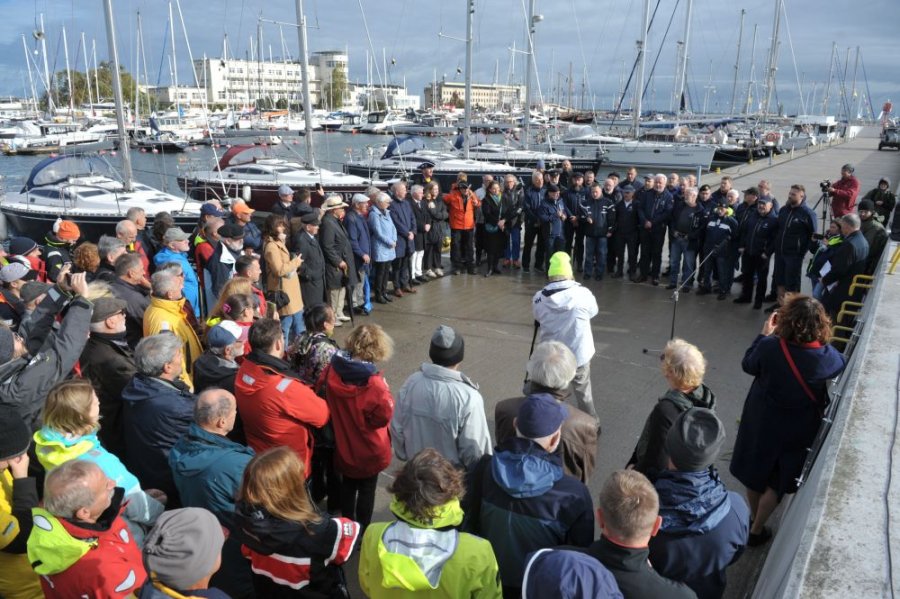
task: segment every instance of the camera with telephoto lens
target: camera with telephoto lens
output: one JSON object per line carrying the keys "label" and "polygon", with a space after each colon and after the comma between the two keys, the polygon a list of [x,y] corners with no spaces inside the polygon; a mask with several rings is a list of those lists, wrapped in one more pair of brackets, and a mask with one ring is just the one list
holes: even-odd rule
{"label": "camera with telephoto lens", "polygon": [[821,191],[826,194],[828,194],[832,184],[831,180],[824,180],[819,183]]}

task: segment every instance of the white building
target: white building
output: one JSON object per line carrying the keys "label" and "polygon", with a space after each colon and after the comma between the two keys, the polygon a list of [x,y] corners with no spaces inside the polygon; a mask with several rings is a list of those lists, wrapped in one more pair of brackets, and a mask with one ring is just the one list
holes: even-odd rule
{"label": "white building", "polygon": [[[508,110],[522,103],[524,96],[524,86],[519,86],[480,84],[472,82],[472,103],[476,106],[492,109],[503,109]],[[425,105],[429,107],[433,105],[441,106],[452,105],[457,101],[465,102],[465,84],[461,82],[440,81],[435,84],[431,84],[425,88]]]}
{"label": "white building", "polygon": [[[302,103],[302,78],[300,65],[296,62],[262,62],[232,59],[203,59],[194,61],[199,81],[205,82],[209,105],[222,105],[239,108],[253,105],[257,99],[271,100],[276,105],[280,99],[292,103]],[[310,98],[313,105],[318,104],[321,88],[318,66],[312,63],[307,70],[310,81]]]}
{"label": "white building", "polygon": [[206,100],[207,93],[205,89],[191,86],[148,86],[143,89],[150,97],[156,101],[156,105],[165,108],[180,106],[186,108],[202,108]]}
{"label": "white building", "polygon": [[348,104],[365,109],[375,109],[375,106],[398,110],[412,109],[417,111],[421,106],[421,98],[417,95],[409,95],[406,87],[399,85],[384,85],[366,86],[365,84],[353,83],[348,85]]}

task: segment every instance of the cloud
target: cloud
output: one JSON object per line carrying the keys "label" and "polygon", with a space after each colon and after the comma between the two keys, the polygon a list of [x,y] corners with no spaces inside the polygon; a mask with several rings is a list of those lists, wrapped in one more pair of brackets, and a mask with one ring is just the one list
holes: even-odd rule
{"label": "cloud", "polygon": [[[455,39],[465,37],[466,3],[435,0],[305,0],[310,51],[348,48],[350,55],[350,80],[365,81],[367,51],[377,66],[394,84],[405,80],[411,93],[421,94],[433,77],[463,80],[455,71],[465,65],[465,45]],[[776,91],[789,112],[798,109],[798,80],[803,80],[803,96],[809,96],[814,84],[821,90],[829,77],[832,40],[839,44],[831,97],[838,93],[849,46],[851,50],[846,85],[851,86],[857,45],[863,58],[857,70],[857,88],[870,90],[876,111],[884,99],[900,97],[900,86],[893,67],[900,4],[893,0],[870,0],[854,4],[852,18],[847,18],[846,5],[835,0],[791,0],[782,19]],[[536,84],[545,99],[567,94],[570,63],[575,97],[596,95],[606,107],[632,71],[641,24],[642,0],[537,0],[537,12],[545,17],[535,27]],[[772,0],[745,0],[742,4],[694,2],[689,54],[688,90],[696,105],[709,92],[712,107],[726,109],[731,97],[741,8],[746,9],[737,89],[746,90],[752,59],[757,83],[764,82],[771,39],[775,4]],[[261,23],[264,53],[282,56],[282,40],[290,55],[297,56],[294,0],[271,0],[264,3],[247,0],[181,0],[193,57],[220,57],[226,33],[230,55],[244,57],[257,33],[258,17],[289,24]],[[64,68],[59,38],[64,23],[69,32],[70,58],[84,30],[88,45],[95,39],[101,60],[107,57],[101,0],[37,0],[34,5],[17,0],[0,0],[0,39],[10,40],[0,45],[0,92],[21,95],[27,74],[20,38],[24,33],[30,48],[38,10],[45,13],[49,61],[60,69]],[[477,0],[475,12],[473,78],[479,82],[523,80],[526,56],[525,11],[528,0]],[[169,81],[168,4],[159,0],[116,1],[117,32],[121,62],[134,71],[137,10],[141,11],[147,70],[140,75],[152,83]],[[648,43],[648,74],[654,72],[648,97],[657,109],[670,107],[677,56],[676,41],[683,40],[686,0],[659,2]],[[176,49],[179,83],[190,83],[188,52],[176,11]],[[758,27],[755,54],[750,56],[754,25]]]}

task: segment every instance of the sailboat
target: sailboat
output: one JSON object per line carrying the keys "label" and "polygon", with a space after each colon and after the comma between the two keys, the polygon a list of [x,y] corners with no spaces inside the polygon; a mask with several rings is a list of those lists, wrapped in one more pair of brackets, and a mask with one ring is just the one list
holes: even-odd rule
{"label": "sailboat", "polygon": [[[0,210],[4,221],[0,226],[9,232],[42,240],[58,217],[77,222],[85,238],[95,239],[104,234],[114,235],[116,223],[123,219],[130,207],[144,208],[149,224],[157,213],[165,211],[172,215],[177,226],[189,229],[195,225],[200,215],[199,204],[133,181],[128,144],[121,144],[123,171],[121,177],[104,157],[95,155],[65,155],[46,158],[33,168],[27,181],[20,191],[0,198]],[[111,0],[104,0],[107,33],[111,59],[118,131],[122,140],[126,135],[118,55],[115,39]]]}

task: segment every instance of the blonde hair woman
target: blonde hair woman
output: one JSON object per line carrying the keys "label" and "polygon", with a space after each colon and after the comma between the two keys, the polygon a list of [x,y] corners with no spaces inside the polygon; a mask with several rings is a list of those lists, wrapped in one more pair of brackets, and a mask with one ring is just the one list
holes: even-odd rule
{"label": "blonde hair woman", "polygon": [[358,524],[346,518],[330,518],[318,512],[308,496],[305,483],[305,466],[291,448],[277,447],[257,455],[247,465],[237,497],[234,521],[234,533],[243,544],[243,553],[250,559],[256,596],[269,598],[330,597],[342,596],[343,576],[339,566],[348,560],[356,544],[360,529]]}
{"label": "blonde hair woman", "polygon": [[143,537],[143,533],[151,527],[163,509],[166,498],[165,494],[157,490],[143,491],[137,478],[127,470],[118,457],[104,449],[96,435],[100,425],[100,407],[99,400],[90,382],[83,379],[71,379],[58,384],[51,389],[47,397],[42,415],[43,427],[34,434],[35,452],[41,464],[47,471],[71,460],[84,460],[97,464],[110,479],[114,480],[120,497],[128,500],[128,506],[124,515],[139,544]]}
{"label": "blonde hair woman", "polygon": [[680,414],[692,407],[715,409],[715,396],[703,383],[706,367],[706,360],[698,348],[684,340],[676,338],[669,341],[666,345],[661,356],[661,372],[668,385],[668,389],[655,405],[647,419],[629,464],[653,480],[658,472],[667,468],[668,456],[665,450],[665,440],[669,429]]}
{"label": "blonde hair woman", "polygon": [[252,284],[249,278],[243,277],[234,277],[224,284],[216,303],[210,311],[206,323],[207,327],[210,328],[222,321],[225,317],[224,304],[232,295],[253,295]]}

